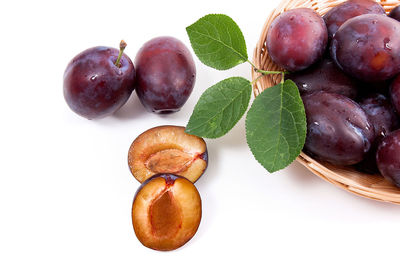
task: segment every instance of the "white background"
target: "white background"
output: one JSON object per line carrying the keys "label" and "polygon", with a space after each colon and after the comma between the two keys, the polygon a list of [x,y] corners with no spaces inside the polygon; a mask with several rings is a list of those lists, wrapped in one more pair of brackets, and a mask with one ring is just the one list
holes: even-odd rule
{"label": "white background", "polygon": [[400,227],[400,206],[368,200],[343,191],[313,175],[296,162],[276,174],[269,174],[254,159],[246,144],[244,119],[227,135],[217,140],[207,140],[210,161],[206,173],[196,184],[203,200],[203,216],[197,235],[183,247],[173,252],[159,252],[143,247],[134,234],[130,219],[132,199],[139,184],[130,174],[127,164],[127,150],[137,135],[151,127],[166,124],[185,125],[198,98],[205,89],[224,78],[236,75],[250,78],[250,66],[246,63],[231,70],[220,72],[204,66],[196,58],[197,80],[193,93],[181,111],[173,115],[161,116],[145,112],[134,92],[128,103],[113,116],[97,121],[89,121],[74,114],[65,103],[62,91],[63,72],[70,59],[85,48],[101,45],[117,47],[122,38],[128,43],[126,52],[133,60],[140,46],[151,38],[163,35],[172,35],[190,45],[184,28],[208,13],[226,13],[236,21],[244,33],[250,58],[265,20],[270,12],[279,2],[273,1],[141,1],[82,1],[3,1],[0,7],[1,62],[0,67],[0,109],[1,113],[0,152],[0,266],[275,266],[398,266]]}

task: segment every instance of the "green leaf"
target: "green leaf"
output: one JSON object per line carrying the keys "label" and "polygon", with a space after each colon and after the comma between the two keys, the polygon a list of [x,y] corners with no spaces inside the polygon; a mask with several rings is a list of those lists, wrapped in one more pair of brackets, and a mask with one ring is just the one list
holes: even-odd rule
{"label": "green leaf", "polygon": [[243,34],[237,24],[228,16],[221,14],[210,14],[201,18],[196,22],[186,28],[193,50],[200,60],[202,62],[206,65],[219,70],[225,70],[247,61],[248,57],[247,52],[246,45]]}
{"label": "green leaf", "polygon": [[240,77],[233,77],[224,80],[207,89],[202,95],[197,103],[186,127],[186,133],[207,138],[216,138],[222,136],[232,129],[242,116],[247,109],[250,99],[252,89],[249,81]]}
{"label": "green leaf", "polygon": [[286,80],[283,84],[279,84],[263,91],[254,101],[247,115],[246,122],[246,136],[248,144],[256,160],[270,172],[274,172],[284,168],[290,164],[300,153],[304,145],[306,136],[306,119],[304,106],[297,87],[295,83],[290,80]]}

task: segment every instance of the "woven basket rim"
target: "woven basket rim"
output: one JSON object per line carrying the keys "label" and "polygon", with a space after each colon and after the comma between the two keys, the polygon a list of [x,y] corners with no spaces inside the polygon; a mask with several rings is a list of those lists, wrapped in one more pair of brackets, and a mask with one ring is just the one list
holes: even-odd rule
{"label": "woven basket rim", "polygon": [[[321,178],[349,192],[369,199],[393,203],[400,204],[400,189],[379,175],[371,175],[358,172],[353,168],[349,167],[337,167],[324,162],[317,161],[303,152],[299,156],[296,160],[312,172]],[[282,0],[276,8],[272,10],[263,26],[260,36],[253,53],[253,62],[257,68],[265,70],[283,70],[272,62],[268,55],[265,42],[269,26],[276,16],[287,10],[300,7],[305,7],[312,8],[321,15],[325,14],[329,9],[347,0]],[[255,97],[265,89],[277,84],[280,82],[280,75],[269,75],[259,78],[260,74],[252,68],[252,80],[258,79],[253,85],[253,92]],[[392,0],[390,1],[382,0],[375,1],[381,4],[387,13],[400,4],[400,0]]]}

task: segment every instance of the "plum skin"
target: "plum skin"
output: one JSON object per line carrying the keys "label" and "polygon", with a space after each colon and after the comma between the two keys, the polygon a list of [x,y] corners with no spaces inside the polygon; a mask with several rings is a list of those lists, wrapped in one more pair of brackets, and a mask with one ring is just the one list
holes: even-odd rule
{"label": "plum skin", "polygon": [[389,14],[389,18],[390,17],[398,21],[400,21],[400,6],[398,6],[392,10]]}
{"label": "plum skin", "polygon": [[398,75],[392,83],[390,87],[390,95],[392,104],[396,110],[398,115],[400,115],[400,75]]}
{"label": "plum skin", "polygon": [[297,8],[285,12],[276,17],[269,28],[266,43],[269,55],[274,62],[285,70],[292,71],[299,71],[308,67],[321,58],[326,48],[328,38],[327,29],[324,21],[314,10],[307,8]]}
{"label": "plum skin", "polygon": [[73,58],[68,65],[64,74],[64,96],[67,103],[72,110],[78,114],[89,119],[98,119],[112,114],[125,104],[134,89],[135,75],[135,69],[133,63],[127,55],[123,54],[121,58],[119,68],[115,65],[119,52],[117,49],[108,47],[99,46],[85,50]]}
{"label": "plum skin", "polygon": [[396,130],[384,138],[378,148],[376,158],[379,170],[384,177],[390,180],[398,187],[400,187],[400,130]]}
{"label": "plum skin", "polygon": [[307,135],[304,150],[319,159],[333,164],[342,166],[355,164],[361,161],[370,148],[374,137],[374,129],[369,119],[364,111],[357,103],[346,97],[338,94],[320,91],[303,96],[307,122]]}
{"label": "plum skin", "polygon": [[379,172],[376,161],[376,153],[381,140],[391,132],[399,128],[399,120],[390,102],[384,95],[380,94],[373,94],[363,99],[359,104],[366,113],[374,127],[375,137],[370,150],[367,154],[363,161],[358,164],[357,168],[363,172],[372,173],[377,173]]}
{"label": "plum skin", "polygon": [[152,39],[144,44],[139,50],[135,59],[136,72],[137,76],[136,87],[136,92],[141,102],[148,111],[158,113],[169,113],[179,111],[189,97],[193,89],[196,78],[196,68],[191,53],[183,43],[175,38],[166,36]]}
{"label": "plum skin", "polygon": [[357,81],[347,75],[337,67],[335,63],[328,57],[324,57],[323,59],[309,68],[305,69],[305,70],[293,73],[290,73],[284,77],[293,80],[297,85],[301,95],[318,91],[324,91],[341,94],[353,99],[357,96],[357,90],[359,85]]}
{"label": "plum skin", "polygon": [[400,23],[388,17],[374,14],[368,14],[355,17],[345,22],[339,29],[333,37],[330,50],[332,58],[340,68],[350,75],[365,82],[374,82],[383,81],[391,78],[400,72]]}
{"label": "plum skin", "polygon": [[351,18],[364,14],[380,14],[385,15],[385,11],[380,4],[373,0],[349,0],[339,5],[332,8],[323,16],[323,18],[327,26],[329,38],[331,39],[337,31],[341,25]]}

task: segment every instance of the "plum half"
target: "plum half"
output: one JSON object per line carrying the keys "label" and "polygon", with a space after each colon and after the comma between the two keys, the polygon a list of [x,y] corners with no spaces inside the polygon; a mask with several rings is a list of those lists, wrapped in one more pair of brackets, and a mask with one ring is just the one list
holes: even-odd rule
{"label": "plum half", "polygon": [[169,173],[184,176],[192,182],[195,182],[203,173],[207,167],[208,159],[207,147],[205,141],[199,137],[185,133],[185,128],[180,126],[159,126],[150,129],[139,135],[133,142],[128,153],[128,164],[133,175],[139,182],[143,182],[150,177],[158,173]]}
{"label": "plum half", "polygon": [[201,220],[202,211],[201,200],[199,193],[193,183],[183,177],[177,176],[170,174],[157,174],[142,184],[135,195],[132,210],[132,222],[135,233],[140,242],[145,246],[152,249],[164,251],[174,250],[180,247],[190,240],[197,231]]}

